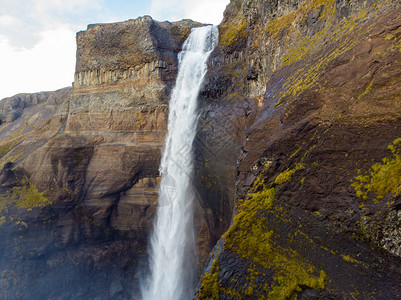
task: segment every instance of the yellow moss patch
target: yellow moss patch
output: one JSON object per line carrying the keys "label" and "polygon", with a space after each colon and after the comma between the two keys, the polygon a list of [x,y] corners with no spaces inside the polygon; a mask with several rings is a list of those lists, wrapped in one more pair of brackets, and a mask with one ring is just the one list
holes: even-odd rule
{"label": "yellow moss patch", "polygon": [[285,171],[277,175],[277,176],[274,182],[277,185],[283,184],[284,183],[290,181],[293,175],[296,171],[300,169],[304,169],[304,165],[298,163],[294,169],[288,169]]}
{"label": "yellow moss patch", "polygon": [[4,156],[8,152],[18,143],[15,142],[10,142],[6,143],[0,146],[0,157]]}
{"label": "yellow moss patch", "polygon": [[401,139],[396,139],[388,148],[394,156],[390,158],[385,158],[379,163],[372,165],[368,172],[358,171],[360,175],[356,177],[354,182],[352,184],[358,198],[367,199],[368,193],[375,192],[377,201],[381,199],[387,194],[390,193],[395,197],[401,195],[401,157],[400,153],[401,147]]}
{"label": "yellow moss patch", "polygon": [[266,29],[275,39],[281,31],[290,27],[296,16],[296,12],[294,11],[293,11],[281,17],[271,21],[267,26]]}
{"label": "yellow moss patch", "polygon": [[271,209],[273,204],[273,200],[275,197],[275,188],[270,189],[264,189],[260,192],[249,194],[250,199],[248,200],[241,201],[238,207],[238,214],[234,217],[233,224],[224,235],[223,238],[225,240],[224,247],[237,250],[235,252],[240,253],[242,258],[244,255],[250,258],[253,258],[255,262],[261,264],[265,258],[263,258],[263,253],[271,252],[271,246],[269,242],[274,232],[267,230],[263,224],[263,218],[256,218],[256,214],[262,209]]}
{"label": "yellow moss patch", "polygon": [[390,34],[386,36],[385,39],[387,41],[389,41],[394,39],[397,37],[394,35]]}
{"label": "yellow moss patch", "polygon": [[277,38],[278,34],[285,29],[291,32],[293,22],[298,18],[304,20],[308,12],[314,11],[318,9],[323,8],[323,10],[320,16],[321,19],[326,20],[330,16],[335,14],[335,0],[310,0],[302,3],[297,10],[291,12],[283,16],[273,20],[267,24],[266,30],[275,38]]}
{"label": "yellow moss patch", "polygon": [[239,293],[236,289],[230,288],[220,287],[221,292],[226,295],[227,295],[233,299],[243,299],[240,292]]}
{"label": "yellow moss patch", "polygon": [[363,93],[358,96],[358,100],[360,99],[370,92],[373,82],[373,78],[368,85]]}
{"label": "yellow moss patch", "polygon": [[275,184],[279,185],[289,181],[291,180],[292,176],[295,172],[295,169],[289,170],[288,168],[287,170],[279,174],[278,175],[275,180]]}
{"label": "yellow moss patch", "polygon": [[[238,213],[234,218],[233,223],[229,229],[223,236],[223,250],[228,251],[232,251],[242,258],[254,262],[248,271],[249,275],[248,279],[249,285],[246,289],[230,290],[229,293],[239,299],[253,296],[262,297],[261,291],[268,295],[267,299],[287,299],[293,296],[297,292],[301,291],[301,287],[306,286],[313,289],[323,289],[325,285],[326,275],[324,271],[317,271],[315,267],[305,262],[296,251],[289,249],[285,249],[277,245],[272,240],[273,232],[269,227],[269,223],[265,212],[273,210],[273,202],[275,198],[275,188],[268,188],[259,178],[254,185],[255,192],[248,195],[249,199],[241,201],[238,206]],[[272,282],[258,287],[255,282],[256,276],[261,275],[256,271],[260,266],[266,269],[275,271],[275,275]],[[219,294],[219,291],[224,292],[229,290],[221,288],[218,282],[218,275],[214,274],[207,275],[204,287],[206,288],[206,282],[218,290],[208,291],[209,298]]]}
{"label": "yellow moss patch", "polygon": [[135,126],[140,129],[143,129],[146,125],[148,121],[147,122],[147,118],[146,114],[138,110],[135,115]]}
{"label": "yellow moss patch", "polygon": [[26,222],[22,221],[18,220],[20,221],[16,221],[15,223],[16,225],[20,225],[24,227],[26,228],[24,229],[28,229],[28,226]]}
{"label": "yellow moss patch", "polygon": [[[283,86],[280,96],[282,99],[276,106],[282,105],[285,101],[285,97],[298,95],[313,85],[320,77],[324,69],[328,67],[329,63],[354,47],[358,43],[365,34],[366,31],[355,32],[355,30],[360,24],[364,24],[363,20],[368,16],[373,17],[377,15],[376,10],[372,11],[366,9],[361,11],[345,22],[338,23],[332,22],[324,26],[322,30],[311,36],[306,36],[298,35],[292,43],[290,48],[286,50],[280,67],[288,66],[308,58],[313,60],[289,76]],[[337,46],[328,52],[317,55],[317,51],[329,43],[335,43]]]}
{"label": "yellow moss patch", "polygon": [[9,202],[7,197],[0,197],[0,213],[2,213],[4,209],[5,212],[7,208],[7,206]]}
{"label": "yellow moss patch", "polygon": [[221,25],[220,28],[219,39],[219,43],[225,46],[229,46],[233,44],[239,40],[244,39],[246,36],[246,25],[247,25],[245,17],[241,14],[240,13],[227,25]]}
{"label": "yellow moss patch", "polygon": [[207,299],[218,300],[219,298],[219,286],[218,279],[219,269],[217,265],[217,259],[216,257],[213,261],[210,272],[204,274],[201,278],[201,283],[200,288],[196,293],[198,298],[201,299]]}
{"label": "yellow moss patch", "polygon": [[354,259],[348,255],[341,255],[341,256],[345,261],[353,263],[358,263],[360,262]]}
{"label": "yellow moss patch", "polygon": [[401,40],[400,42],[392,47],[391,51],[393,52],[397,51],[401,52]]}
{"label": "yellow moss patch", "polygon": [[45,192],[39,192],[35,185],[26,177],[21,181],[22,186],[14,187],[12,192],[11,199],[12,201],[16,201],[16,207],[25,209],[30,210],[34,208],[41,208],[49,205],[52,203],[44,196]]}

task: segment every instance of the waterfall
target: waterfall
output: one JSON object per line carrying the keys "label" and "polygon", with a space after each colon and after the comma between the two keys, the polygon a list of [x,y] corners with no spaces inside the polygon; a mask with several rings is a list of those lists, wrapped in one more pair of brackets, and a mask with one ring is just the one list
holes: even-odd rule
{"label": "waterfall", "polygon": [[191,182],[191,178],[193,170],[193,155],[192,146],[196,133],[198,117],[197,108],[197,99],[202,82],[207,71],[207,59],[217,43],[218,37],[218,30],[216,26],[207,26],[193,29],[190,35],[183,45],[183,50],[179,54],[179,69],[175,87],[170,100],[169,111],[168,130],[160,168],[162,178],[159,193],[159,203],[155,225],[150,245],[150,274],[141,287],[142,296],[144,300],[163,300],[192,299],[197,264],[193,261],[196,256],[193,222],[193,208],[194,194]]}

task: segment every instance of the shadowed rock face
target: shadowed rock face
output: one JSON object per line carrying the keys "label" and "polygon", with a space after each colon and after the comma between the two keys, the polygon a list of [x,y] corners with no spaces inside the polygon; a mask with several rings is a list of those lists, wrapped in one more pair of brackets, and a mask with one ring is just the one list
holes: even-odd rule
{"label": "shadowed rock face", "polygon": [[[229,144],[216,161],[221,162],[228,156],[237,161],[235,191],[238,207],[233,223],[215,248],[198,290],[197,298],[252,299],[267,297],[278,299],[297,296],[302,299],[317,298],[400,298],[400,199],[399,146],[401,113],[400,106],[400,9],[398,1],[234,1],[228,5],[220,30],[220,43],[210,60],[210,68],[203,92],[203,108],[205,112],[201,128],[210,144],[218,143],[222,125],[227,120],[236,125],[230,132]],[[239,155],[229,154],[235,144]],[[230,116],[222,121],[218,116]],[[238,110],[241,105],[246,109]]]}

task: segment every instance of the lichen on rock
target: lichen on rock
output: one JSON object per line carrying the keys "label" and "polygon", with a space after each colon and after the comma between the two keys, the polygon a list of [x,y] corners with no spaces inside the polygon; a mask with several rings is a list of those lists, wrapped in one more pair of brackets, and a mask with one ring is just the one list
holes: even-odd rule
{"label": "lichen on rock", "polygon": [[[321,289],[325,288],[326,273],[303,260],[295,250],[281,247],[274,242],[274,231],[269,222],[269,217],[265,212],[269,211],[275,214],[283,214],[282,208],[274,207],[275,193],[275,188],[268,188],[264,182],[259,178],[254,182],[253,192],[248,195],[247,199],[241,200],[237,208],[237,213],[234,217],[233,223],[222,238],[223,242],[222,250],[232,252],[243,260],[249,262],[247,282],[247,287],[221,285],[219,281],[219,256],[215,257],[210,271],[202,276],[200,288],[196,295],[200,299],[219,299],[219,295],[230,295],[237,299],[252,297],[272,299],[288,299],[304,289]],[[263,272],[273,272],[272,277],[260,277]],[[255,281],[257,276],[259,280]]]}
{"label": "lichen on rock", "polygon": [[385,195],[391,193],[394,198],[401,196],[401,153],[400,155],[401,147],[401,138],[399,138],[387,147],[392,152],[392,157],[388,158],[383,158],[382,162],[372,165],[368,172],[358,171],[360,175],[356,177],[352,185],[355,190],[357,197],[362,197],[365,201],[368,197],[368,193],[375,193],[376,199],[379,200],[383,199]]}

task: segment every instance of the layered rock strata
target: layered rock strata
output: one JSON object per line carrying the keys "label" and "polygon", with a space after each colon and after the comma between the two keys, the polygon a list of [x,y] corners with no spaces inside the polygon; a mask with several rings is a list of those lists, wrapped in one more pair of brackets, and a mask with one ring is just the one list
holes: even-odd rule
{"label": "layered rock strata", "polygon": [[[157,203],[160,158],[167,126],[168,101],[178,70],[178,53],[191,28],[202,24],[188,20],[172,23],[154,21],[150,16],[119,23],[89,25],[87,30],[77,33],[77,60],[75,78],[72,89],[34,95],[20,95],[2,101],[0,112],[5,123],[1,129],[2,141],[1,162],[4,167],[2,172],[1,229],[3,239],[1,269],[2,298],[23,298],[33,294],[42,299],[61,298],[84,298],[117,299],[135,296],[137,291],[139,263],[146,265],[147,254],[146,249]],[[35,275],[39,268],[43,276]],[[46,288],[48,278],[53,278]]]}

